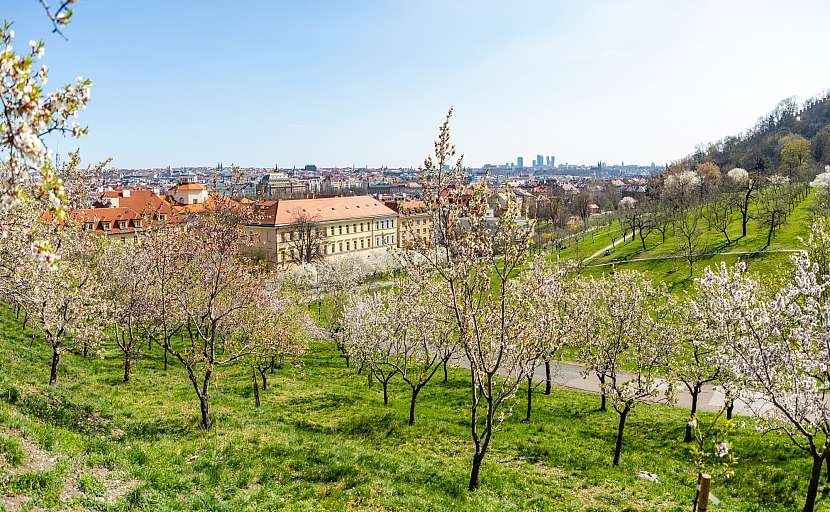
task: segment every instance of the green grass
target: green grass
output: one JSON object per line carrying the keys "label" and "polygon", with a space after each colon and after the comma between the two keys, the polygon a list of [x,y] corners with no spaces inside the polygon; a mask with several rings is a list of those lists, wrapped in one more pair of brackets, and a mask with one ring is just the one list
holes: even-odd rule
{"label": "green grass", "polygon": [[[57,389],[47,388],[49,352],[20,328],[5,308],[0,311],[0,433],[18,440],[1,446],[19,446],[23,439],[45,451],[54,462],[38,469],[26,467],[26,456],[12,477],[0,477],[0,495],[28,495],[27,507],[114,510],[546,510],[561,511],[688,510],[694,482],[687,451],[681,442],[687,411],[654,405],[637,408],[629,418],[621,467],[610,466],[617,414],[597,412],[598,398],[592,394],[556,389],[552,396],[536,395],[533,422],[523,424],[515,414],[499,427],[484,464],[481,490],[470,494],[466,489],[472,445],[467,427],[468,379],[465,370],[452,370],[448,384],[438,378],[421,392],[416,426],[407,427],[408,396],[400,381],[393,381],[390,406],[383,407],[379,384],[368,390],[365,377],[345,367],[331,344],[313,344],[301,372],[283,369],[272,375],[260,409],[254,408],[249,375],[243,366],[222,371],[212,393],[214,429],[206,433],[199,429],[197,404],[183,370],[175,366],[164,373],[156,349],[140,362],[130,384],[120,383],[121,367],[115,353],[85,360],[76,355],[65,355]],[[736,433],[733,445],[740,462],[734,479],[715,483],[713,492],[724,501],[717,511],[788,511],[801,507],[810,461],[779,435],[760,435],[749,426]],[[108,505],[103,498],[116,482],[130,482],[123,494]],[[659,485],[633,476],[640,469],[658,474]],[[828,500],[821,499],[819,509],[828,511]]]}
{"label": "green grass", "polygon": [[[706,255],[695,259],[693,277],[699,277],[707,266],[716,266],[723,262],[732,264],[740,260],[746,263],[749,271],[762,275],[774,274],[790,265],[790,254],[778,252],[761,252],[765,249],[772,251],[787,249],[798,249],[804,246],[799,239],[808,237],[812,214],[811,207],[813,200],[812,194],[798,204],[789,216],[786,223],[775,231],[771,244],[766,248],[767,230],[757,221],[750,218],[746,237],[741,237],[741,226],[739,212],[735,212],[727,230],[731,241],[727,242],[723,234],[714,229],[708,229],[704,218],[700,220],[703,233],[699,242],[697,253]],[[683,239],[669,228],[664,242],[659,231],[654,230],[646,238],[645,250],[639,237],[631,239],[630,232],[625,242],[621,242],[620,223],[616,222],[590,235],[583,235],[579,253],[582,259],[611,244],[611,232],[617,237],[617,243],[608,256],[602,254],[586,262],[583,274],[598,276],[616,269],[631,269],[643,272],[655,281],[665,281],[673,291],[687,290],[692,286],[687,262],[683,257],[682,249]],[[571,241],[561,258],[576,258],[574,245]],[[555,258],[556,252],[551,250],[550,258]],[[655,258],[645,261],[636,261],[643,258]],[[750,253],[738,255],[733,252]]]}

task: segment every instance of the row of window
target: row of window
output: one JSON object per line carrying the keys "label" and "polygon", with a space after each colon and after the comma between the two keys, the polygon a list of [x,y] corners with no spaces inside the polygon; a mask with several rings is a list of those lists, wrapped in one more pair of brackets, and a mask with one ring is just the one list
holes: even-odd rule
{"label": "row of window", "polygon": [[[116,222],[119,230],[123,231],[127,230],[128,226],[128,221],[125,220],[121,220]],[[112,223],[108,221],[102,221],[101,226],[104,231],[112,231]],[[92,231],[94,228],[94,222],[84,222],[84,230],[88,231]],[[143,226],[140,219],[133,220],[133,224],[136,229],[139,229]]]}
{"label": "row of window", "polygon": [[[366,237],[364,238],[354,239],[327,244],[323,248],[325,254],[334,254],[372,248],[371,242],[371,238]],[[380,247],[388,245],[395,245],[396,241],[395,235],[379,235],[375,237],[375,243],[374,247]],[[286,252],[284,249],[280,251],[280,260],[285,262],[286,256]]]}

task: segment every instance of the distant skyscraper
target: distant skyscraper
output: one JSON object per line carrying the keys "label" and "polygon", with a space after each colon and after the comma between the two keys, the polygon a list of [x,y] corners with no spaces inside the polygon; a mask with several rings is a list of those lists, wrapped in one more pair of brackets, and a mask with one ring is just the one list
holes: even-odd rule
{"label": "distant skyscraper", "polygon": [[542,167],[544,164],[544,159],[543,155],[537,155],[536,161],[535,165],[538,167]]}
{"label": "distant skyscraper", "polygon": [[521,169],[524,167],[523,162],[523,158],[522,156],[518,156],[517,159],[517,166],[520,170]]}
{"label": "distant skyscraper", "polygon": [[550,156],[550,161],[549,166],[553,168],[554,166],[555,168],[555,156],[553,155]]}

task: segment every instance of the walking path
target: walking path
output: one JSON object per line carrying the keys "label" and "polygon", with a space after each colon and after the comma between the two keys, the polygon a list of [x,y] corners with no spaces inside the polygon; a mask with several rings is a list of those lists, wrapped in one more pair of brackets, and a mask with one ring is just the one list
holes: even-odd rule
{"label": "walking path", "polygon": [[[609,245],[597,251],[583,260],[582,259],[582,263],[586,262],[602,254],[607,250],[613,249],[616,245],[616,240]],[[631,239],[633,240],[636,235],[638,231],[635,231],[632,235]]]}
{"label": "walking path", "polygon": [[[599,380],[592,374],[583,377],[584,366],[570,362],[551,362],[552,380],[556,385],[560,387],[596,393],[600,392]],[[723,389],[718,386],[705,385],[698,399],[698,410],[703,411],[716,412],[721,410],[725,403],[725,395]],[[738,415],[752,415],[753,410],[758,411],[771,406],[759,398],[748,402],[737,400],[734,405],[734,413]],[[687,409],[691,408],[691,396],[685,386],[681,384],[676,393],[677,401],[675,406]],[[534,374],[534,381],[544,382],[546,377],[544,365],[539,365]],[[634,374],[626,372],[620,372],[617,377],[625,381],[635,378]],[[665,379],[661,385],[662,392],[668,385]]]}
{"label": "walking path", "polygon": [[[796,253],[801,251],[798,249],[769,249],[767,250],[745,251],[730,251],[724,252],[702,253],[697,254],[693,257],[695,258],[724,255],[751,255],[773,253]],[[633,262],[662,260],[673,259],[686,259],[686,255],[664,255],[657,256],[616,260],[616,261],[587,265],[589,267],[597,267],[608,266]],[[598,255],[596,253],[590,257],[594,257]],[[605,251],[604,249],[597,252]],[[586,258],[585,262],[590,258]]]}

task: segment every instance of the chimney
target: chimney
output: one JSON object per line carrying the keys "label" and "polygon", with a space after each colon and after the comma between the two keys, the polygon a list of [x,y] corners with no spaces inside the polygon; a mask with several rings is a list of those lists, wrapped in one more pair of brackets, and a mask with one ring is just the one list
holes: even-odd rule
{"label": "chimney", "polygon": [[122,192],[122,197],[127,198],[131,197],[130,196],[130,189],[123,189]]}

